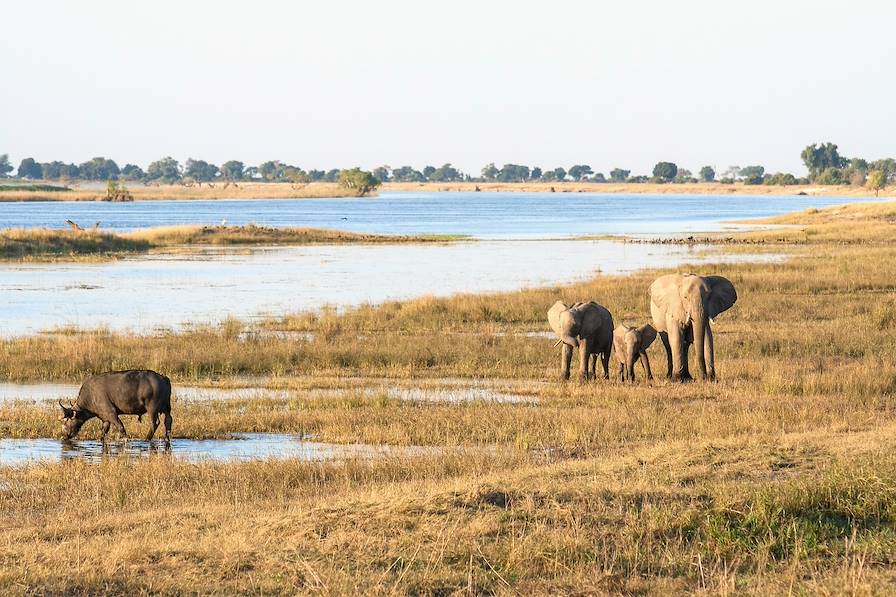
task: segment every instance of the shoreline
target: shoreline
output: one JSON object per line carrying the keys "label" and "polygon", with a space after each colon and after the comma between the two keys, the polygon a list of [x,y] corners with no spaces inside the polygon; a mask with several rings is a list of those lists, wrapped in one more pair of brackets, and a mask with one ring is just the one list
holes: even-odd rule
{"label": "shoreline", "polygon": [[[708,183],[661,184],[651,183],[604,183],[567,181],[550,183],[535,182],[515,183],[483,182],[467,182],[385,183],[375,192],[365,197],[354,197],[336,183],[310,183],[304,184],[247,182],[225,188],[221,185],[203,187],[176,185],[145,186],[141,184],[125,185],[135,201],[194,200],[207,200],[342,199],[375,200],[378,193],[414,192],[423,193],[548,193],[552,192],[561,193],[715,195],[724,196],[811,196],[865,198],[870,199],[896,197],[896,185],[891,185],[877,195],[863,187],[844,186],[796,185],[791,186]],[[47,201],[103,201],[105,196],[105,188],[81,188],[75,185],[68,191],[37,191],[23,190],[5,191],[0,184],[0,202]]]}

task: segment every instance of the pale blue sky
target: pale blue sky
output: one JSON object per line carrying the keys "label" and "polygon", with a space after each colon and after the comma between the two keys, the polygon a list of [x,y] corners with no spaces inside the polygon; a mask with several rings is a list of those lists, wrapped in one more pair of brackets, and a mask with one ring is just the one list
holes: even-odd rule
{"label": "pale blue sky", "polygon": [[306,168],[451,163],[474,174],[489,161],[553,167],[585,162],[603,173],[616,166],[646,173],[657,160],[670,160],[690,169],[761,163],[771,170],[803,171],[798,152],[811,141],[832,140],[846,156],[896,156],[896,77],[896,3],[880,1],[826,2],[812,1],[682,2],[465,1],[295,2],[45,1],[4,3],[0,25],[0,153],[9,152],[15,164],[25,156],[80,162],[97,155],[142,165],[164,155],[220,162],[234,158],[252,164],[275,158]]}

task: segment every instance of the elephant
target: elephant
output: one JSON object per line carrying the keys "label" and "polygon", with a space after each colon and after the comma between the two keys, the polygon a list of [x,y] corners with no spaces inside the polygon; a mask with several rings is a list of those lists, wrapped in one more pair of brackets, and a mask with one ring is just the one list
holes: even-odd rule
{"label": "elephant", "polygon": [[564,379],[569,379],[572,354],[574,348],[580,348],[580,378],[585,379],[596,376],[596,366],[597,356],[601,355],[604,379],[609,379],[609,360],[612,347],[613,321],[610,312],[604,307],[594,302],[579,302],[571,306],[558,300],[548,311],[548,320],[553,331],[558,335],[559,339],[555,346],[563,344],[561,359],[561,374]]}
{"label": "elephant", "polygon": [[687,273],[664,275],[654,281],[649,288],[651,314],[654,326],[658,332],[665,348],[667,359],[667,377],[675,381],[688,381],[693,379],[688,368],[688,351],[691,343],[695,344],[696,360],[702,380],[716,380],[713,337],[710,325],[711,320],[734,305],[738,298],[734,285],[727,279],[721,276],[699,276]]}
{"label": "elephant", "polygon": [[648,323],[636,328],[620,324],[613,332],[614,349],[619,364],[620,380],[635,382],[634,368],[636,360],[639,360],[644,368],[648,381],[653,379],[648,356],[646,350],[656,340],[657,333],[654,327]]}

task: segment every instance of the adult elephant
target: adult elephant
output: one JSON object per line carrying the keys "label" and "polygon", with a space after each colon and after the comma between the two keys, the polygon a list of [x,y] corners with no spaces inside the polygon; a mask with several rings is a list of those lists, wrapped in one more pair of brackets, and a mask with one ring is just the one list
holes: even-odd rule
{"label": "adult elephant", "polygon": [[695,344],[696,360],[702,379],[715,380],[713,336],[709,321],[734,305],[737,299],[735,287],[729,280],[721,276],[699,276],[692,274],[669,274],[656,279],[650,286],[650,305],[654,326],[659,333],[667,354],[667,376],[675,381],[686,381],[692,379],[688,369],[688,350],[691,343]]}
{"label": "adult elephant", "polygon": [[564,379],[569,379],[570,367],[573,349],[580,348],[580,378],[585,379],[596,375],[596,365],[597,355],[601,356],[604,379],[609,377],[608,365],[613,341],[613,321],[610,312],[604,307],[594,302],[581,302],[571,305],[558,301],[548,310],[548,318],[551,328],[559,337],[557,344],[563,343],[561,359],[561,374]]}

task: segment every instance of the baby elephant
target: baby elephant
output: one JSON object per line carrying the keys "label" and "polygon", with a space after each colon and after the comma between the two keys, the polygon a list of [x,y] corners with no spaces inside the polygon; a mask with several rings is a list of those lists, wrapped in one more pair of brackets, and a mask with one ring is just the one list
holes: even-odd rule
{"label": "baby elephant", "polygon": [[648,380],[652,380],[652,374],[646,349],[652,344],[658,333],[649,323],[637,328],[631,327],[621,324],[614,329],[613,337],[615,353],[620,364],[620,380],[635,382],[634,367],[636,360],[640,359]]}

